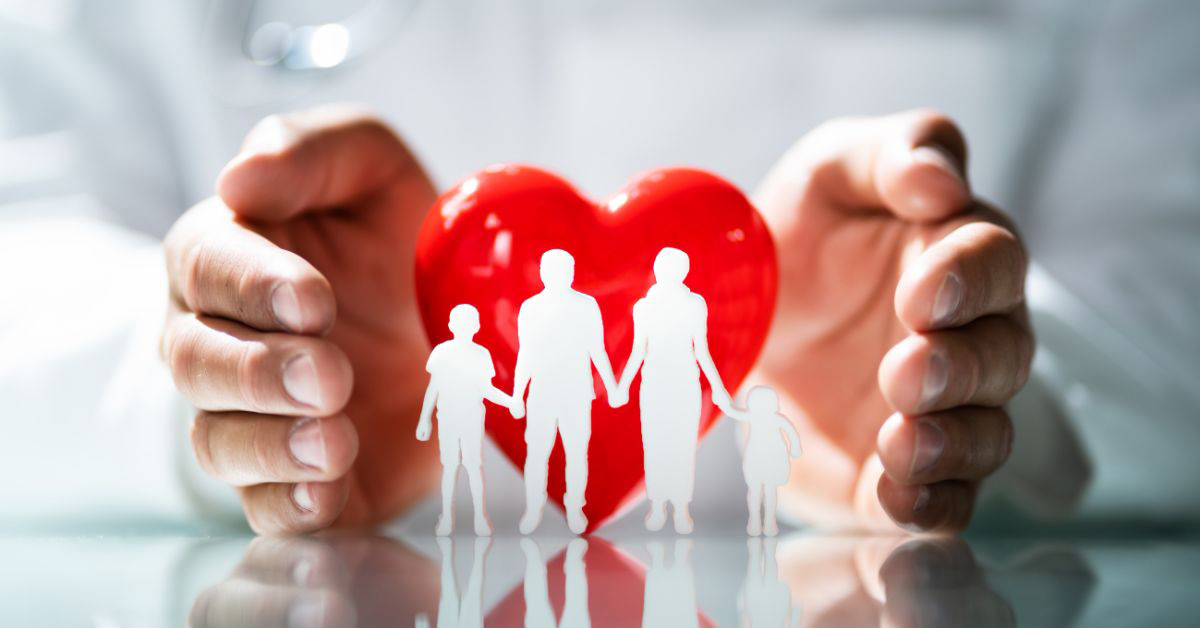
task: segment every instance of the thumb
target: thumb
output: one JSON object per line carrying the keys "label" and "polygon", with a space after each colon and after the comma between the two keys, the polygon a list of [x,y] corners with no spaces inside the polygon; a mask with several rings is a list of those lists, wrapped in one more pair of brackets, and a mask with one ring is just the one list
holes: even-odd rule
{"label": "thumb", "polygon": [[888,211],[903,219],[920,222],[941,220],[965,210],[970,205],[971,193],[966,178],[966,143],[957,126],[946,116],[931,110],[919,109],[886,116],[870,118],[839,118],[820,125],[794,145],[765,177],[756,194],[757,205],[776,232],[784,232],[800,219],[800,215],[817,208],[831,208],[837,212]]}
{"label": "thumb", "polygon": [[390,185],[412,181],[431,190],[431,185],[412,153],[386,124],[357,107],[346,105],[333,105],[301,112],[269,116],[257,124],[248,134],[241,153],[219,174],[216,193],[238,216],[264,222],[286,221],[305,211],[342,207],[375,195]]}
{"label": "thumb", "polygon": [[938,221],[962,212],[970,206],[971,193],[966,176],[966,145],[962,134],[953,121],[941,114],[930,110],[915,110],[883,118],[883,131],[877,141],[865,149],[876,151],[871,179],[881,205],[902,218],[916,222]]}

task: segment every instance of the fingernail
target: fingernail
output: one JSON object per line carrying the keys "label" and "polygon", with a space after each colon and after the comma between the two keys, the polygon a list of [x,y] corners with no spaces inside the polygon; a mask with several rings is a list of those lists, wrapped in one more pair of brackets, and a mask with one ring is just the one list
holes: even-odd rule
{"label": "fingernail", "polygon": [[922,384],[921,400],[919,406],[921,410],[926,410],[934,405],[944,393],[948,378],[948,372],[946,359],[940,350],[933,350]]}
{"label": "fingernail", "polygon": [[964,181],[964,176],[958,165],[958,160],[945,148],[936,144],[920,145],[912,150],[912,157],[915,162],[931,165],[943,170],[960,181]]}
{"label": "fingernail", "polygon": [[960,305],[962,294],[961,280],[952,272],[947,274],[941,283],[935,297],[932,314],[932,320],[935,326],[945,326],[952,322]]}
{"label": "fingernail", "polygon": [[295,564],[292,569],[292,578],[293,584],[302,587],[308,587],[310,584],[310,580],[314,567],[312,558],[306,557],[301,557]]}
{"label": "fingernail", "polygon": [[315,509],[315,504],[310,485],[309,483],[298,483],[293,487],[292,496],[293,501],[298,508],[306,512],[313,512]]}
{"label": "fingernail", "polygon": [[303,418],[296,424],[289,438],[289,447],[294,458],[302,464],[321,470],[326,468],[327,462],[325,442],[318,418]]}
{"label": "fingernail", "polygon": [[924,471],[932,466],[939,459],[944,447],[945,437],[941,429],[931,421],[922,418],[917,424],[914,447],[914,453],[911,468],[910,475],[915,475]]}
{"label": "fingernail", "polygon": [[916,498],[913,505],[913,513],[922,513],[928,505],[930,500],[931,494],[930,488],[924,484],[918,487]]}
{"label": "fingernail", "polygon": [[321,407],[321,400],[320,388],[314,361],[308,354],[302,354],[291,359],[285,364],[283,374],[283,381],[286,392],[296,401],[312,407]]}
{"label": "fingernail", "polygon": [[278,285],[274,290],[271,298],[273,314],[277,321],[284,327],[292,331],[300,331],[304,329],[304,321],[296,290],[292,284],[287,281]]}
{"label": "fingernail", "polygon": [[323,626],[327,625],[326,620],[326,606],[323,597],[317,597],[317,599],[306,599],[293,604],[288,611],[288,628],[305,628]]}

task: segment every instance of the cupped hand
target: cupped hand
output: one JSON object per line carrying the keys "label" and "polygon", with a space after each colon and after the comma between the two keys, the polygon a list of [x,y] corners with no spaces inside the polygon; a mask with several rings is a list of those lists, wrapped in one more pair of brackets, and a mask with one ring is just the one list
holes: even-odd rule
{"label": "cupped hand", "polygon": [[426,378],[422,369],[427,348],[413,297],[413,254],[418,226],[434,199],[434,187],[405,145],[380,121],[344,106],[267,118],[250,132],[242,153],[221,172],[216,195],[185,212],[164,242],[172,303],[162,336],[162,350],[178,387],[199,410],[191,433],[195,455],[208,474],[239,488],[246,517],[257,532],[307,532],[331,526],[369,525],[388,519],[419,498],[436,480],[436,451],[413,440]]}
{"label": "cupped hand", "polygon": [[1026,252],[1008,219],[972,195],[965,176],[966,147],[961,133],[949,119],[929,110],[918,110],[877,118],[840,119],[822,125],[792,147],[765,178],[756,199],[775,237],[780,257],[781,284],[778,313],[756,376],[779,390],[784,413],[796,421],[809,454],[792,466],[792,476],[781,497],[781,511],[822,525],[940,531],[956,531],[969,523],[979,483],[1003,463],[1011,451],[1012,425],[1003,405],[1025,384],[1034,344],[1024,300]]}

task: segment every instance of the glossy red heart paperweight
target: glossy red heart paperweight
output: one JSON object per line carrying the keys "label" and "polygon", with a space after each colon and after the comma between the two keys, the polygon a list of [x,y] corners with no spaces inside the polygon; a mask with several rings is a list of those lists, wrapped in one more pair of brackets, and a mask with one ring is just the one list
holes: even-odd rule
{"label": "glossy red heart paperweight", "polygon": [[[680,248],[690,256],[690,271],[684,283],[707,301],[709,350],[727,387],[734,392],[753,366],[767,334],[776,302],[777,266],[773,242],[761,217],[738,188],[711,174],[691,169],[660,169],[638,176],[602,205],[583,198],[569,183],[547,172],[527,166],[503,165],[487,168],[452,187],[433,206],[422,225],[416,250],[416,288],[423,325],[432,345],[451,338],[447,325],[450,309],[463,302],[479,309],[481,328],[474,340],[490,351],[496,368],[495,386],[511,392],[517,349],[517,315],[522,302],[543,289],[539,276],[540,255],[551,248],[566,249],[575,259],[575,289],[596,298],[602,313],[607,351],[619,378],[630,352],[632,340],[632,308],[654,282],[652,264],[662,247]],[[613,410],[596,376],[597,398],[593,405],[585,511],[590,532],[628,509],[642,496],[644,475],[637,379],[627,405]],[[525,420],[514,420],[507,409],[488,403],[485,430],[516,467],[523,468]],[[549,499],[561,507],[564,487],[564,456],[560,439],[551,453],[548,486]],[[706,434],[719,414],[704,382],[700,435]]]}

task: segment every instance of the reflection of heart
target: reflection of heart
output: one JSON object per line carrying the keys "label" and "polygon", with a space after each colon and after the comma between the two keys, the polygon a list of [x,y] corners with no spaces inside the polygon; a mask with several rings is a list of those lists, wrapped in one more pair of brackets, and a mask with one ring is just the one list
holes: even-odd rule
{"label": "reflection of heart", "polygon": [[[636,178],[602,206],[589,202],[566,182],[546,172],[523,166],[496,166],[469,177],[440,197],[424,221],[416,250],[416,279],[420,310],[427,335],[433,345],[449,338],[447,322],[450,309],[459,302],[472,304],[480,311],[481,329],[475,340],[490,350],[496,367],[495,386],[511,392],[517,345],[516,320],[520,303],[542,289],[538,269],[541,253],[552,248],[564,248],[576,258],[575,289],[595,297],[602,311],[606,347],[619,377],[632,343],[632,307],[653,282],[652,263],[659,250],[668,245],[689,253],[692,267],[685,283],[709,303],[708,336],[712,356],[728,388],[735,390],[752,367],[767,333],[776,299],[777,269],[773,244],[763,221],[740,191],[714,175],[687,169],[659,169]],[[636,381],[627,406],[611,410],[597,378],[597,399],[593,406],[585,512],[591,530],[616,516],[641,496],[644,476]],[[486,429],[503,453],[520,468],[525,458],[524,421],[513,420],[507,410],[488,403]],[[564,487],[564,454],[558,441],[550,458],[549,497],[560,506]],[[699,432],[706,433],[718,415],[706,392]]]}
{"label": "reflection of heart", "polygon": [[[590,625],[597,628],[647,625],[643,617],[643,592],[648,576],[646,567],[631,556],[602,540],[592,537],[583,558],[586,587],[579,587],[572,594],[586,596],[585,600]],[[568,617],[565,612],[568,585],[564,550],[546,563],[546,596],[550,604],[549,612],[564,626],[568,625]],[[524,625],[526,617],[524,582],[516,586],[489,611],[484,623],[486,627]],[[695,625],[701,628],[710,628],[715,624],[697,608]],[[680,625],[691,623],[685,618],[681,618]],[[692,573],[685,573],[686,578],[691,579]],[[673,600],[677,608],[680,600]],[[668,578],[678,574],[667,573]]]}

